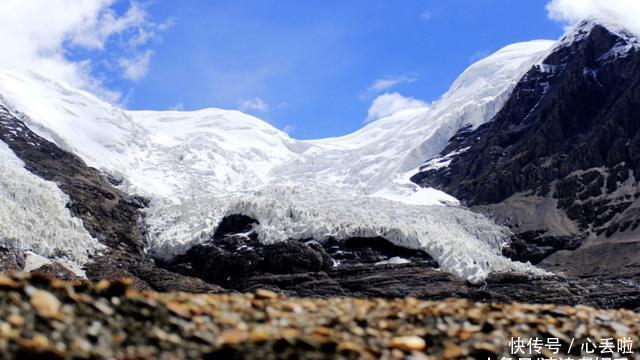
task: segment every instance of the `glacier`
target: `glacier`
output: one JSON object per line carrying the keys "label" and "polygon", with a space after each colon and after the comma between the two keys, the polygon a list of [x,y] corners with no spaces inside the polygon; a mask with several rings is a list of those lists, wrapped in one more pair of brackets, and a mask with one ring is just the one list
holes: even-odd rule
{"label": "glacier", "polygon": [[[36,254],[50,258],[55,258],[64,263],[85,264],[90,255],[105,248],[85,230],[81,220],[72,216],[66,206],[70,199],[52,182],[44,180],[25,169],[24,164],[11,150],[5,143],[0,142],[0,224],[0,246],[18,249],[24,251],[29,255]],[[33,256],[28,256],[28,261]]]}
{"label": "glacier", "polygon": [[[154,257],[170,258],[207,239],[225,215],[242,213],[259,221],[258,233],[262,241],[335,237],[383,237],[401,246],[423,249],[436,259],[443,269],[477,283],[492,271],[539,271],[530,265],[510,261],[500,254],[509,234],[508,230],[460,206],[455,198],[437,190],[420,188],[408,180],[419,166],[442,150],[451,136],[463,126],[476,127],[490,120],[501,108],[520,77],[547,54],[554,42],[540,40],[510,45],[470,66],[438,101],[423,108],[406,110],[372,122],[352,134],[334,138],[302,141],[294,139],[262,120],[235,110],[207,109],[196,111],[128,111],[103,101],[91,94],[45,78],[35,73],[0,66],[0,102],[17,113],[34,132],[82,158],[86,163],[121,181],[122,190],[144,196],[151,200],[146,216],[149,232],[147,251]],[[85,248],[71,251],[81,258]],[[47,255],[46,249],[34,249],[37,253]],[[85,239],[92,249],[96,240]]]}

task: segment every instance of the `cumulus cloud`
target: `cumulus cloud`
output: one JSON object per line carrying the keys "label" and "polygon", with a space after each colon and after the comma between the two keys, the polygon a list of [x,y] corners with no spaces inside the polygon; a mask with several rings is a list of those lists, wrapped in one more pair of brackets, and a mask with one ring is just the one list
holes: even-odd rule
{"label": "cumulus cloud", "polygon": [[256,98],[241,100],[240,102],[238,110],[245,112],[257,111],[258,112],[269,112],[269,104],[263,100],[259,97],[254,97]]}
{"label": "cumulus cloud", "polygon": [[134,81],[138,81],[144,77],[147,73],[149,69],[150,64],[153,51],[148,50],[143,53],[133,58],[123,58],[119,59],[118,63],[122,68],[124,72],[124,77],[130,80]]}
{"label": "cumulus cloud", "polygon": [[406,97],[396,92],[392,93],[386,93],[377,97],[373,102],[368,111],[368,115],[365,122],[369,122],[394,114],[403,110],[426,107],[429,104],[421,100],[410,97]]}
{"label": "cumulus cloud", "polygon": [[[137,60],[145,60],[146,53],[140,54],[139,47],[155,36],[166,25],[151,23],[144,8],[134,1],[130,2],[127,11],[119,15],[111,7],[116,0],[1,0],[0,6],[0,43],[2,47],[0,54],[0,63],[37,71],[46,76],[93,92],[113,100],[120,96],[116,92],[105,89],[99,80],[93,77],[91,72],[93,64],[90,58],[78,59],[70,59],[69,54],[75,50],[81,49],[87,52],[104,50],[109,40],[114,40]],[[140,75],[142,67],[138,67],[138,74],[123,69],[123,76]],[[111,61],[107,58],[100,61]]]}
{"label": "cumulus cloud", "polygon": [[405,75],[401,75],[399,76],[390,76],[381,78],[376,80],[370,85],[362,96],[360,96],[364,98],[375,95],[395,87],[400,84],[405,83],[409,83],[413,82],[417,79],[411,76]]}
{"label": "cumulus cloud", "polygon": [[640,35],[640,1],[636,0],[552,0],[547,4],[546,8],[550,18],[570,24],[575,23],[587,18],[595,18],[603,21],[620,25]]}

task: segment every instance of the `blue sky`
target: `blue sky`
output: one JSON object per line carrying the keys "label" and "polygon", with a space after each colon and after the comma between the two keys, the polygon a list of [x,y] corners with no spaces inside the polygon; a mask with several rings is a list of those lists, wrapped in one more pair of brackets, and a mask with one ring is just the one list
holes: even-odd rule
{"label": "blue sky", "polygon": [[[474,61],[510,43],[535,39],[557,39],[562,33],[564,25],[549,19],[545,7],[547,0],[449,0],[445,1],[413,0],[157,0],[143,5],[149,17],[159,23],[169,24],[151,41],[146,42],[140,54],[149,54],[148,71],[135,81],[115,74],[111,65],[93,60],[95,76],[102,79],[106,87],[122,92],[127,108],[163,110],[176,107],[186,110],[213,107],[243,110],[266,120],[297,138],[308,139],[346,134],[362,127],[373,99],[386,90],[430,102],[437,99],[460,73]],[[114,4],[116,12],[123,12],[130,6],[127,0]],[[386,85],[397,83],[383,90],[385,82],[378,82],[379,92],[370,88],[378,80],[387,80]],[[77,57],[87,56],[78,50]]]}

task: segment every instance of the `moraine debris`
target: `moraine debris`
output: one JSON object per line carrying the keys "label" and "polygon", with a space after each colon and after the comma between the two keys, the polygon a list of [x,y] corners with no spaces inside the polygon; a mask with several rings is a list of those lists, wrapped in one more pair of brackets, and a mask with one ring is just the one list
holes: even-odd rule
{"label": "moraine debris", "polygon": [[[328,298],[292,298],[267,290],[258,290],[253,293],[195,294],[183,292],[165,293],[136,290],[130,280],[102,281],[94,284],[86,281],[66,282],[25,274],[0,277],[0,358],[105,359],[245,358],[278,359],[294,356],[303,359],[345,358],[384,359],[404,358],[425,359],[490,359],[510,357],[510,341],[512,337],[548,339],[559,338],[562,343],[575,337],[576,345],[587,339],[628,338],[636,345],[640,343],[640,314],[629,310],[601,310],[591,307],[536,304],[483,304],[461,299],[425,301],[410,297],[398,299],[332,297]],[[632,360],[636,353],[625,356]]]}

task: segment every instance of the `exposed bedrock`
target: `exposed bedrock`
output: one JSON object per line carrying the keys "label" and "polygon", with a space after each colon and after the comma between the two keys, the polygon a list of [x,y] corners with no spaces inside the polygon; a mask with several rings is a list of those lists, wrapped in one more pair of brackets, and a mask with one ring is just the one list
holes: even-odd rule
{"label": "exposed bedrock", "polygon": [[302,240],[291,239],[272,243],[263,243],[258,240],[256,233],[252,230],[257,221],[241,215],[231,215],[224,218],[210,241],[194,246],[185,253],[164,264],[169,269],[186,274],[196,276],[221,286],[242,290],[242,280],[255,276],[266,274],[276,275],[339,271],[350,265],[363,265],[373,266],[397,262],[403,263],[414,262],[424,267],[437,267],[437,263],[426,252],[399,247],[381,238],[352,238],[344,240],[328,239],[317,241],[312,239]]}
{"label": "exposed bedrock", "polygon": [[583,23],[540,64],[533,67],[519,82],[502,110],[489,122],[473,130],[468,128],[459,132],[437,158],[430,160],[412,180],[423,186],[433,186],[455,196],[474,209],[510,227],[516,235],[506,254],[518,260],[528,260],[554,270],[576,274],[593,274],[593,265],[598,263],[601,277],[612,274],[613,266],[600,264],[615,259],[615,268],[637,272],[638,251],[629,257],[622,256],[624,251],[638,249],[624,244],[640,237],[640,187],[637,180],[640,175],[640,44],[637,38],[622,31],[612,31],[594,23]]}
{"label": "exposed bedrock", "polygon": [[0,272],[15,272],[24,269],[26,257],[23,251],[18,250],[0,246]]}
{"label": "exposed bedrock", "polygon": [[560,250],[574,250],[580,247],[584,239],[578,235],[558,236],[545,236],[546,230],[532,230],[525,232],[514,234],[510,243],[503,250],[503,255],[516,261],[526,262],[528,261],[535,265],[538,264],[546,258]]}
{"label": "exposed bedrock", "polygon": [[295,296],[416,297],[426,299],[438,299],[457,297],[489,302],[518,302],[573,304],[586,304],[602,307],[624,307],[634,309],[640,307],[640,285],[629,279],[605,279],[597,277],[553,276],[534,276],[522,273],[493,273],[481,285],[473,285],[453,275],[439,270],[436,262],[425,252],[400,248],[381,238],[369,239],[355,238],[343,240],[330,239],[322,241],[306,240],[289,240],[274,244],[261,244],[252,228],[257,222],[247,217],[234,215],[224,219],[219,231],[208,242],[195,246],[186,253],[161,266],[190,277],[196,277],[232,290],[249,291],[265,288]]}

